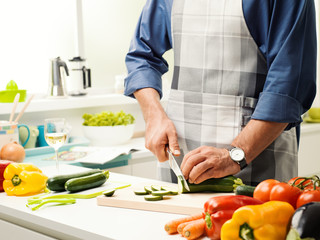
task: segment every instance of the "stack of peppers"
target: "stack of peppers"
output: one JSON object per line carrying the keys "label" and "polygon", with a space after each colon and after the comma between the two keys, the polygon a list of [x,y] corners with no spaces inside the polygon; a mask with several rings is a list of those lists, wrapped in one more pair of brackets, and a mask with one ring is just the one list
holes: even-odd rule
{"label": "stack of peppers", "polygon": [[[13,163],[9,162],[5,168],[3,174],[4,179],[2,185],[3,190],[10,196],[15,196],[32,195],[37,194],[44,191],[46,187],[46,182],[48,178],[47,176],[43,174],[41,170],[33,164],[21,163]],[[1,168],[2,170],[4,166],[2,163]]]}
{"label": "stack of peppers", "polygon": [[251,197],[239,195],[229,195],[227,196],[218,196],[208,199],[204,205],[204,216],[206,224],[205,227],[206,235],[211,239],[216,240],[220,239],[220,232],[221,228],[226,221],[232,218],[233,214],[235,210],[243,206],[249,205],[253,205],[262,204],[263,202],[257,199]]}

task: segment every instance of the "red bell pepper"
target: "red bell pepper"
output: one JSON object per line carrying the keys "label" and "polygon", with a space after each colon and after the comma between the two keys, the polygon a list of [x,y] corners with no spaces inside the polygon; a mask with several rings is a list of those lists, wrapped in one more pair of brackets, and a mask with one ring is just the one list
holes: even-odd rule
{"label": "red bell pepper", "polygon": [[222,225],[228,220],[232,218],[234,211],[239,208],[246,205],[253,205],[262,204],[262,201],[248,196],[238,195],[229,195],[225,196],[219,196],[213,197],[207,200],[204,205],[204,212],[203,214],[206,222],[205,227],[206,232],[207,236],[212,239],[216,240],[220,239],[220,234]]}
{"label": "red bell pepper", "polygon": [[3,192],[4,191],[3,187],[4,175],[3,175],[5,170],[8,165],[12,163],[12,161],[4,160],[0,160],[0,192]]}

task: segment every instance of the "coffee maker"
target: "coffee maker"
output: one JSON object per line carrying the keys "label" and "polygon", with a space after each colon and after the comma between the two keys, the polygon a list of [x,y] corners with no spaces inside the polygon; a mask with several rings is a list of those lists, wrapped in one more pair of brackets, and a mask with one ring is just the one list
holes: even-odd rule
{"label": "coffee maker", "polygon": [[79,56],[73,58],[69,60],[69,69],[70,75],[69,80],[67,84],[68,95],[75,96],[87,95],[87,88],[91,87],[91,71],[90,69],[86,67],[86,60]]}
{"label": "coffee maker", "polygon": [[69,73],[68,68],[65,62],[58,57],[57,58],[51,59],[50,62],[50,67],[49,74],[50,72],[49,81],[48,97],[67,97],[66,84],[66,74],[68,77]]}

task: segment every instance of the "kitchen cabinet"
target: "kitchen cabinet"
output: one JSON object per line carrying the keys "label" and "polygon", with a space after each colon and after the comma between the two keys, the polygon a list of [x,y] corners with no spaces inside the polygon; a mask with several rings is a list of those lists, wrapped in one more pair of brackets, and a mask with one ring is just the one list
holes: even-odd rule
{"label": "kitchen cabinet", "polygon": [[[13,223],[8,222],[1,220],[0,221],[0,229],[1,235],[3,238],[1,239],[18,239],[47,240],[54,240],[55,238],[50,237],[32,230],[20,226]],[[0,216],[1,218],[1,214],[0,212]]]}

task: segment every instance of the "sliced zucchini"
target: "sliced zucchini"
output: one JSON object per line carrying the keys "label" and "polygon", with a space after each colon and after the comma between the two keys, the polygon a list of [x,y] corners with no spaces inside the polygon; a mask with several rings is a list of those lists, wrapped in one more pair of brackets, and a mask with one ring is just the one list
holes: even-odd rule
{"label": "sliced zucchini", "polygon": [[158,201],[163,199],[163,197],[162,196],[158,196],[148,195],[143,198],[147,201]]}
{"label": "sliced zucchini", "polygon": [[170,192],[170,195],[178,195],[178,189],[177,189],[173,187],[165,186],[161,186],[161,190],[168,191]]}
{"label": "sliced zucchini", "polygon": [[109,189],[111,190],[107,190],[103,192],[103,195],[108,196],[106,197],[110,197],[113,196],[116,190],[117,189]]}
{"label": "sliced zucchini", "polygon": [[170,193],[170,191],[161,190],[159,191],[153,191],[151,194],[154,196],[163,196],[171,194]]}
{"label": "sliced zucchini", "polygon": [[152,191],[151,186],[145,186],[144,188],[146,192],[151,194],[151,193],[153,190]]}
{"label": "sliced zucchini", "polygon": [[148,195],[149,193],[145,190],[135,190],[134,193],[136,195]]}
{"label": "sliced zucchini", "polygon": [[161,186],[159,185],[151,185],[152,192],[153,191],[160,191],[161,190]]}

